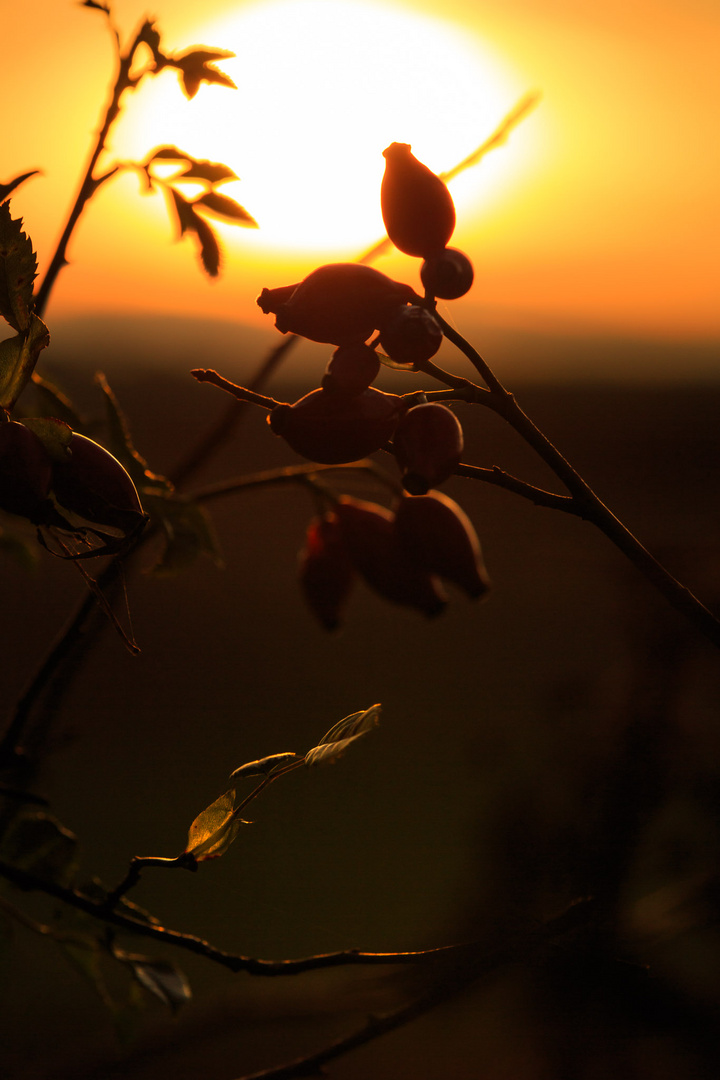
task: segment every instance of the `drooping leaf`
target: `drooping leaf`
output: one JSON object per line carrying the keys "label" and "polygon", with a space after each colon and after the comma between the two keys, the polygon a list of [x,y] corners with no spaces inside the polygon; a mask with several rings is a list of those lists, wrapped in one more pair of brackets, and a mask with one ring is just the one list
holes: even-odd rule
{"label": "drooping leaf", "polygon": [[3,203],[15,189],[32,176],[39,174],[39,170],[32,170],[16,177],[7,183],[0,183],[0,203]]}
{"label": "drooping leaf", "polygon": [[173,485],[167,478],[150,470],[147,463],[134,446],[128,420],[106,378],[103,373],[99,372],[95,376],[95,381],[104,395],[109,436],[109,449],[124,467],[137,487],[143,490],[149,487],[167,492],[173,491]]}
{"label": "drooping leaf", "polygon": [[245,764],[232,772],[230,776],[230,780],[238,780],[250,777],[266,776],[296,760],[299,756],[292,752],[271,755]]}
{"label": "drooping leaf", "polygon": [[174,1013],[191,1000],[192,994],[189,982],[183,972],[171,963],[139,955],[127,953],[115,947],[112,952],[116,959],[127,965],[134,977],[143,987],[160,1000]]}
{"label": "drooping leaf", "polygon": [[198,862],[220,857],[229,848],[241,826],[249,823],[236,816],[234,812],[234,791],[231,789],[222,795],[199,815],[192,824],[189,831],[186,853],[194,855]]}
{"label": "drooping leaf", "polygon": [[257,228],[258,224],[246,210],[234,200],[211,190],[194,201],[194,206],[200,206],[215,215],[230,221],[234,224],[246,227]]}
{"label": "drooping leaf", "polygon": [[48,345],[50,337],[48,329],[35,313],[29,315],[28,327],[13,337],[0,341],[0,407],[10,411],[13,407],[31,377],[40,352]]}
{"label": "drooping leaf", "polygon": [[202,264],[207,274],[211,277],[218,277],[221,261],[221,250],[219,241],[214,231],[209,224],[195,213],[194,224],[194,229],[200,244],[200,255]]}
{"label": "drooping leaf", "polygon": [[174,208],[180,236],[184,235],[188,230],[192,231],[196,231],[197,214],[193,209],[191,202],[185,198],[173,188],[166,186],[165,189],[169,194],[171,201],[170,205]]}
{"label": "drooping leaf", "polygon": [[0,314],[16,331],[23,333],[30,327],[33,292],[33,284],[37,271],[37,261],[30,239],[22,230],[22,219],[12,219],[8,202],[3,202],[0,206]]}
{"label": "drooping leaf", "polygon": [[224,564],[212,521],[206,510],[200,504],[182,497],[155,497],[147,492],[144,498],[144,504],[154,518],[158,518],[164,534],[165,546],[159,559],[153,568],[153,574],[168,577],[173,576],[192,566],[201,555],[208,556],[218,568],[223,568]]}
{"label": "drooping leaf", "polygon": [[81,429],[83,425],[81,418],[69,398],[57,386],[34,371],[32,375],[33,395],[37,399],[40,415],[46,416],[51,415],[66,422],[76,431]]}
{"label": "drooping leaf", "polygon": [[339,722],[324,736],[320,743],[306,754],[304,759],[307,767],[332,763],[342,756],[350,745],[366,735],[378,725],[381,708],[380,704],[376,704],[367,709],[350,715]]}

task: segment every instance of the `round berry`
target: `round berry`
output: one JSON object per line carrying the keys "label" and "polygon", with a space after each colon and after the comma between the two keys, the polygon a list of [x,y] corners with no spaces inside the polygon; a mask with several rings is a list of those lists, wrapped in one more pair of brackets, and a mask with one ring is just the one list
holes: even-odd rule
{"label": "round berry", "polygon": [[429,359],[436,354],[442,343],[443,335],[441,327],[429,311],[418,305],[409,305],[397,309],[392,317],[381,327],[380,338],[380,346],[390,359],[398,363],[417,365]]}
{"label": "round berry", "polygon": [[322,380],[322,388],[335,393],[355,396],[367,389],[377,376],[381,365],[377,354],[373,348],[363,343],[357,343],[352,345],[338,346],[328,364]]}
{"label": "round berry", "polygon": [[413,495],[422,495],[447,479],[454,473],[460,461],[464,444],[462,428],[454,413],[443,404],[431,402],[410,408],[399,421],[393,437],[393,444],[397,459],[403,473],[402,482],[405,489]]}
{"label": "round berry", "polygon": [[437,298],[448,300],[456,299],[466,294],[473,284],[474,273],[471,261],[463,252],[453,248],[448,248],[424,260],[420,272],[420,277],[428,295]]}

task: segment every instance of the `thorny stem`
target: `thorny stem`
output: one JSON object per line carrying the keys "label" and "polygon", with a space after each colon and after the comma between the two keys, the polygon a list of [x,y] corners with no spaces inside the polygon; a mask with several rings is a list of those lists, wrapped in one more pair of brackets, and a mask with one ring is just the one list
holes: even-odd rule
{"label": "thorny stem", "polygon": [[696,597],[660,564],[620,520],[614,515],[551,442],[534,424],[498,379],[478,352],[454,329],[435,313],[445,335],[471,362],[487,384],[491,396],[482,400],[509,424],[553,471],[570,493],[571,505],[563,506],[583,519],[589,521],[602,531],[606,536],[658,590],[670,604],[692,622],[709,641],[720,649],[720,620]]}
{"label": "thorny stem", "polygon": [[131,77],[130,73],[136,52],[143,39],[143,28],[136,35],[126,54],[122,55],[118,47],[118,72],[108,106],[75,201],[56,249],[42,282],[35,295],[35,311],[41,318],[46,307],[50,294],[60,270],[67,265],[67,250],[70,239],[87,203],[95,194],[100,186],[118,172],[116,167],[97,177],[94,170],[104,150],[109,132],[120,111],[120,102],[125,90],[136,87],[142,76]]}

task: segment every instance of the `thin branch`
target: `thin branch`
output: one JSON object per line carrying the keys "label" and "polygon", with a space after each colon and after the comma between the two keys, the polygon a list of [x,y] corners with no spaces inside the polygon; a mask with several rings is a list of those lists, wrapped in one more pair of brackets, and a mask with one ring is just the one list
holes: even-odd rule
{"label": "thin branch", "polygon": [[530,501],[537,506],[566,512],[579,517],[580,512],[572,496],[557,494],[537,487],[515,477],[496,466],[489,468],[460,463],[455,471],[455,475],[482,481],[505,489]]}
{"label": "thin branch", "polygon": [[462,954],[469,946],[455,945],[426,950],[386,953],[372,953],[352,949],[296,959],[275,961],[230,954],[193,935],[185,934],[127,914],[120,910],[109,910],[106,901],[93,899],[82,892],[62,886],[4,862],[0,860],[0,875],[23,889],[40,891],[107,924],[195,954],[235,972],[245,972],[252,975],[272,977],[298,974],[308,971],[351,965],[375,965],[416,964],[430,959]]}

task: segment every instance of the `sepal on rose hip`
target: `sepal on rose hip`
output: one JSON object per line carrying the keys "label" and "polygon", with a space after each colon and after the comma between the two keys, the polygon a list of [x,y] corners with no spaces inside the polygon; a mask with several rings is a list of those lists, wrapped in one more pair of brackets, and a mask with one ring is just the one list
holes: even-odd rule
{"label": "sepal on rose hip", "polygon": [[397,282],[371,267],[355,263],[337,263],[320,266],[295,287],[289,286],[273,290],[264,289],[257,300],[263,311],[276,313],[275,326],[283,333],[293,333],[314,341],[342,345],[364,342],[380,327],[394,308],[420,298],[410,286]]}
{"label": "sepal on rose hip", "polygon": [[312,391],[292,405],[278,404],[267,417],[272,430],[281,437],[298,453],[309,460],[324,464],[339,464],[355,461],[377,451],[390,440],[405,406],[404,398],[369,387],[360,394],[353,396],[339,395],[322,388]]}
{"label": "sepal on rose hip", "polygon": [[299,576],[301,588],[306,601],[311,610],[327,630],[334,630],[339,626],[341,615],[356,576],[355,569],[344,541],[337,517],[333,512],[329,512],[312,520],[307,530],[304,547],[299,556]]}
{"label": "sepal on rose hip", "polygon": [[432,491],[422,496],[407,496],[400,500],[395,513],[394,526],[399,545],[406,558],[429,573],[435,574],[459,587],[475,600],[482,597],[491,587],[477,534],[469,518],[457,503],[439,491]]}
{"label": "sepal on rose hip", "polygon": [[383,151],[386,162],[381,188],[381,206],[383,219],[389,238],[398,249],[409,255],[426,258],[445,248],[454,230],[456,218],[453,200],[445,183],[413,155],[409,144],[394,142]]}
{"label": "sepal on rose hip", "polygon": [[403,487],[413,495],[423,495],[450,477],[455,471],[460,461],[464,444],[462,427],[452,411],[441,403],[431,402],[411,407],[399,421],[393,437],[393,445],[398,463],[401,467]]}
{"label": "sepal on rose hip", "polygon": [[386,599],[398,604],[415,608],[431,618],[438,615],[445,609],[447,597],[437,577],[406,556],[400,544],[392,513],[380,505],[345,496],[340,499],[334,509],[344,543],[355,568],[369,586]]}

